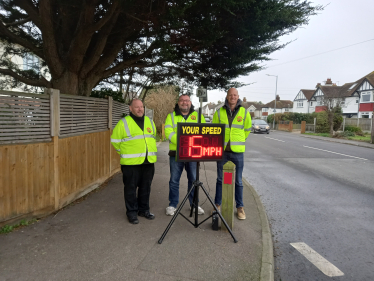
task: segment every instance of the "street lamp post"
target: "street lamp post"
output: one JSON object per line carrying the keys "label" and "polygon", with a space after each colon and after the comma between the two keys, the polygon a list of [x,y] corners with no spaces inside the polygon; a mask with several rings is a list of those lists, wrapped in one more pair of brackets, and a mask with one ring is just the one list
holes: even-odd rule
{"label": "street lamp post", "polygon": [[274,107],[273,114],[274,112],[273,123],[273,130],[275,130],[275,119],[276,105],[277,89],[277,83],[278,77],[277,75],[273,75],[265,74],[268,76],[272,76],[276,77],[276,87],[275,94]]}

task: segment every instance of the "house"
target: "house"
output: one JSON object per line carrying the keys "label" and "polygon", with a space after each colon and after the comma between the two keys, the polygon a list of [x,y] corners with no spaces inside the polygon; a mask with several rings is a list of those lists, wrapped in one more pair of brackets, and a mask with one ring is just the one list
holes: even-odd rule
{"label": "house", "polygon": [[300,90],[294,101],[294,112],[305,113],[322,112],[325,107],[324,100],[329,99],[341,105],[343,117],[344,116],[348,118],[354,117],[365,118],[372,118],[374,107],[374,72],[372,72],[367,75],[354,82],[348,83],[338,87],[335,83],[332,83],[331,78],[328,78],[324,85],[318,83],[315,90],[313,90],[313,94],[310,97],[311,90]]}
{"label": "house", "polygon": [[311,101],[311,97],[312,97],[315,91],[316,90],[302,89],[301,89],[295,98],[293,104],[293,112],[302,113],[309,113],[314,112],[314,110],[316,103],[315,101]]}
{"label": "house", "polygon": [[[25,53],[23,57],[16,55],[9,55],[3,60],[7,60],[13,64],[18,66],[19,70],[24,71],[31,70],[35,71],[41,75],[43,75],[44,71],[47,67],[42,67],[42,62],[40,58],[35,55],[31,53]],[[24,89],[20,87],[14,87],[12,82],[9,81],[14,79],[9,76],[0,75],[0,79],[4,81],[0,81],[0,86],[3,90],[18,91],[24,91]],[[5,51],[6,44],[0,40],[0,57]],[[47,73],[45,77],[48,81],[50,79],[50,75]],[[23,47],[17,46],[21,48]]]}
{"label": "house", "polygon": [[279,95],[277,95],[275,100],[272,101],[262,106],[262,110],[261,117],[263,119],[267,119],[267,116],[276,113],[284,113],[293,112],[293,102],[289,100],[281,100]]}
{"label": "house", "polygon": [[215,111],[216,104],[212,103],[210,103],[206,104],[206,105],[202,107],[202,114],[205,116],[213,117],[213,115]]}
{"label": "house", "polygon": [[251,117],[255,119],[257,118],[261,118],[262,114],[261,107],[263,105],[257,102],[249,101],[246,100],[246,97],[244,97],[242,102],[242,106],[246,109],[246,111],[250,113]]}
{"label": "house", "polygon": [[[373,118],[374,104],[374,71],[361,78],[352,84],[347,91],[347,96],[354,97],[356,102],[358,105],[358,109],[357,114],[359,118]],[[343,111],[344,114],[344,108]]]}

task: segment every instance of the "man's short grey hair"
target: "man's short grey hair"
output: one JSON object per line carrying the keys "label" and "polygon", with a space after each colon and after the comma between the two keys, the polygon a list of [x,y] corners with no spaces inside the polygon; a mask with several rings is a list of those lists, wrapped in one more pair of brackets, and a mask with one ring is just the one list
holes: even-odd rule
{"label": "man's short grey hair", "polygon": [[130,106],[132,106],[132,103],[137,100],[141,101],[142,102],[140,99],[136,98],[135,98],[133,99],[132,99],[129,105]]}
{"label": "man's short grey hair", "polygon": [[179,102],[180,98],[186,96],[190,98],[191,97],[187,94],[183,94],[179,96],[178,100]]}

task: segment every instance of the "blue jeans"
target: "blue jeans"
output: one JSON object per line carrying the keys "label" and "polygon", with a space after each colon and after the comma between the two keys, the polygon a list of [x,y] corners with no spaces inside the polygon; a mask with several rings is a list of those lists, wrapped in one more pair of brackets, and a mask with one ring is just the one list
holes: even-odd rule
{"label": "blue jeans", "polygon": [[[169,206],[176,208],[178,204],[179,200],[179,186],[181,175],[184,168],[187,172],[188,184],[188,190],[190,190],[194,181],[196,180],[196,170],[197,162],[176,162],[174,156],[170,156],[169,162],[170,166],[170,170],[169,193]],[[192,191],[189,196],[190,206],[193,202],[194,191]]]}
{"label": "blue jeans", "polygon": [[222,204],[222,186],[223,166],[226,162],[231,161],[235,164],[236,168],[235,179],[235,194],[236,208],[242,207],[244,206],[243,201],[243,191],[242,174],[244,166],[244,153],[224,152],[224,157],[222,161],[217,161],[217,176],[216,187],[215,204],[220,205]]}

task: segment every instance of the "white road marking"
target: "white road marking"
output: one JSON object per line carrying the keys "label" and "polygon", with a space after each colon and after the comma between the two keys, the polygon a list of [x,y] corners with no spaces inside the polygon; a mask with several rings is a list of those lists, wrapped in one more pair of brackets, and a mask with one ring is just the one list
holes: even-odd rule
{"label": "white road marking", "polygon": [[305,146],[302,146],[308,148],[322,151],[331,153],[340,155],[353,158],[364,160],[368,161],[368,159],[357,157],[343,154],[335,152],[322,149],[311,147],[303,145]]}
{"label": "white road marking", "polygon": [[341,276],[345,274],[341,271],[335,266],[323,257],[320,255],[306,244],[302,242],[298,242],[300,243],[290,243],[291,245],[303,255],[313,264],[326,275],[330,277]]}
{"label": "white road marking", "polygon": [[286,142],[285,141],[273,138],[269,137],[264,137],[266,138],[278,141],[282,142]]}

